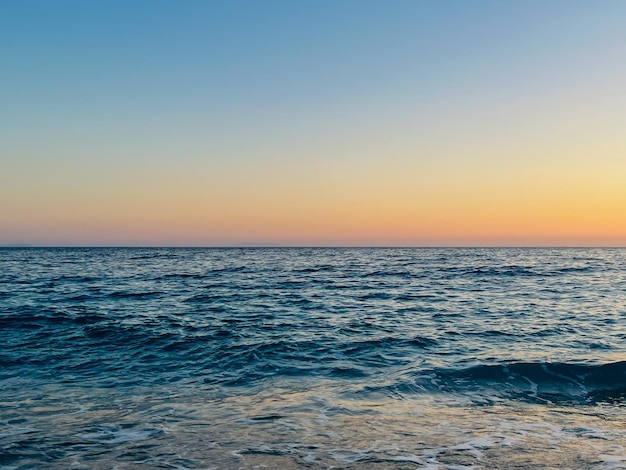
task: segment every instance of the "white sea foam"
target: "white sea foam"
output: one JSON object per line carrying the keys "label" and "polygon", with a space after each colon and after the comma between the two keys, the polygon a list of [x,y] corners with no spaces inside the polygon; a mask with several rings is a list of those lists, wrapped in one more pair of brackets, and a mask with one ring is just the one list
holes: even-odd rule
{"label": "white sea foam", "polygon": [[354,463],[365,458],[368,454],[368,450],[363,450],[339,449],[329,449],[328,454],[332,459],[348,463]]}

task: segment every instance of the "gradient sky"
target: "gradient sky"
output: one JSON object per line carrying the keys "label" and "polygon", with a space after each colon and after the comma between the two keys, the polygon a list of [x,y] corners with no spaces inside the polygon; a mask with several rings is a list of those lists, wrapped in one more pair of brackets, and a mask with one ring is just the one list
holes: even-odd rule
{"label": "gradient sky", "polygon": [[26,0],[0,2],[0,244],[71,245],[216,246],[251,242],[296,245],[482,246],[487,245],[626,245],[626,0],[464,0],[166,1],[110,0],[104,1]]}

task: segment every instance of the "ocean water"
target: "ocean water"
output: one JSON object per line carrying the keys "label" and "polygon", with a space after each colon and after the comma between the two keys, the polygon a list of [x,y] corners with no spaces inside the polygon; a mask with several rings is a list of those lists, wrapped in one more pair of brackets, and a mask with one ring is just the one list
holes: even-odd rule
{"label": "ocean water", "polygon": [[549,468],[602,469],[626,468],[626,249],[269,249],[0,249],[0,469],[236,469],[240,468],[523,469]]}

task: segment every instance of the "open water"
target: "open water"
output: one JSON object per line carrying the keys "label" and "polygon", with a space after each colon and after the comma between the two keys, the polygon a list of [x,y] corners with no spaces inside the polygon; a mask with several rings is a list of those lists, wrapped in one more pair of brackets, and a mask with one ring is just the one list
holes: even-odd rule
{"label": "open water", "polygon": [[626,249],[267,249],[0,249],[0,469],[131,469],[342,468],[445,469],[626,468]]}

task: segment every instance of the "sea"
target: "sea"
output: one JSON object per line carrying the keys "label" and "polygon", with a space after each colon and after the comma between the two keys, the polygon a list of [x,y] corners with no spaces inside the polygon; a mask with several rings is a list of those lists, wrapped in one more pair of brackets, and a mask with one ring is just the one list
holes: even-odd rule
{"label": "sea", "polygon": [[626,249],[592,248],[0,248],[0,470],[45,469],[450,469],[626,469]]}

